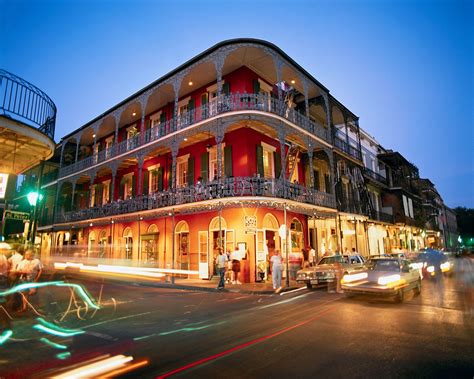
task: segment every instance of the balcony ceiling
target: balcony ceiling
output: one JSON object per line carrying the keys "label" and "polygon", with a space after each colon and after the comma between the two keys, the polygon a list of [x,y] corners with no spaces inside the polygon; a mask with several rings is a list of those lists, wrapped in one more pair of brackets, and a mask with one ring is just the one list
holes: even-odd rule
{"label": "balcony ceiling", "polygon": [[7,117],[0,116],[0,173],[5,173],[17,175],[35,166],[42,160],[49,159],[53,154],[55,146],[54,142],[49,137],[35,129]]}

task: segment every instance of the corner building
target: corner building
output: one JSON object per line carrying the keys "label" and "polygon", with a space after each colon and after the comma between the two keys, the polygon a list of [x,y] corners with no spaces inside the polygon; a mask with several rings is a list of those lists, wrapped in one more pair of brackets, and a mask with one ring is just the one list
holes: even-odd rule
{"label": "corner building", "polygon": [[[341,174],[334,160],[343,158],[355,165],[363,167],[358,118],[330,95],[328,90],[281,50],[268,42],[250,39],[237,39],[220,43],[202,53],[63,138],[56,148],[57,169],[43,178],[42,188],[46,196],[40,216],[41,253],[53,257],[76,257],[158,267],[191,270],[191,277],[209,278],[214,269],[214,260],[219,244],[226,250],[240,249],[244,255],[241,276],[247,283],[257,281],[259,271],[268,272],[268,259],[274,249],[302,254],[312,245],[320,256],[327,251],[335,251],[342,240],[335,193]],[[359,214],[361,210],[349,202],[360,202],[359,198],[348,197],[340,207]],[[279,228],[286,223],[288,232],[287,245],[280,236]],[[348,141],[348,127],[354,132],[354,140]]]}

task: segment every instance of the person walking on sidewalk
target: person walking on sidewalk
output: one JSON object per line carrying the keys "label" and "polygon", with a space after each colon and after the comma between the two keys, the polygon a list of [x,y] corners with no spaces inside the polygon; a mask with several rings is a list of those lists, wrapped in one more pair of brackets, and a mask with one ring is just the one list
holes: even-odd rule
{"label": "person walking on sidewalk", "polygon": [[282,273],[283,265],[282,257],[281,256],[279,250],[275,250],[274,254],[271,258],[270,260],[272,265],[272,275],[273,289],[279,291],[281,288]]}
{"label": "person walking on sidewalk", "polygon": [[231,257],[232,262],[233,280],[232,284],[242,284],[239,280],[239,275],[241,267],[241,261],[242,257],[239,249],[237,248],[232,252]]}
{"label": "person walking on sidewalk", "polygon": [[225,281],[224,279],[227,261],[227,255],[225,254],[224,253],[223,249],[219,247],[218,250],[219,254],[216,258],[216,264],[219,276],[219,283],[217,289],[223,289],[225,286]]}

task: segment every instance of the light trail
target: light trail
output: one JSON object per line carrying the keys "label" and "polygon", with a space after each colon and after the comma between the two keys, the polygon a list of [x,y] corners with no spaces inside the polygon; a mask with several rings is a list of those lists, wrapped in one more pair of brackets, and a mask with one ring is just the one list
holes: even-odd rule
{"label": "light trail", "polygon": [[283,329],[275,333],[252,340],[224,351],[196,361],[173,370],[161,375],[156,378],[159,379],[164,379],[171,376],[201,365],[210,361],[215,360],[221,357],[226,356],[235,352],[256,344],[270,339],[297,328],[324,316],[328,313],[336,308],[335,305],[320,312],[314,316],[306,320],[299,323]]}

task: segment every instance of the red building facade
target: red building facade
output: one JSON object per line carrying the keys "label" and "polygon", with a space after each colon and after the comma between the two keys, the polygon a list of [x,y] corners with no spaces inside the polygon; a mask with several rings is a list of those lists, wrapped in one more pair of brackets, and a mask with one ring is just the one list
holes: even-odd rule
{"label": "red building facade", "polygon": [[[218,246],[229,250],[240,249],[243,255],[242,276],[251,283],[257,279],[259,270],[267,270],[269,255],[276,249],[289,253],[304,253],[311,245],[321,253],[337,250],[338,239],[334,182],[334,146],[333,125],[347,123],[347,115],[355,116],[331,96],[328,90],[276,46],[264,41],[241,39],[222,42],[189,61],[62,139],[58,147],[59,177],[42,185],[47,197],[43,207],[40,228],[42,253],[54,256],[77,256],[90,259],[115,259],[128,264],[189,270],[191,275],[207,278],[212,274]],[[280,236],[281,225],[287,225],[288,237]]]}

